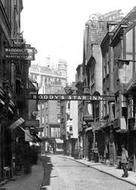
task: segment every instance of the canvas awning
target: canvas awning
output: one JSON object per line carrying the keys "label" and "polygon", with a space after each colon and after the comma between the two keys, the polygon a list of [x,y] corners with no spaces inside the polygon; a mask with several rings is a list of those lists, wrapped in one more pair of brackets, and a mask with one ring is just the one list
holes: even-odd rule
{"label": "canvas awning", "polygon": [[11,124],[9,128],[12,130],[16,129],[16,127],[17,127],[24,123],[26,121],[21,117],[17,120],[12,124]]}
{"label": "canvas awning", "polygon": [[1,98],[0,100],[0,104],[5,105],[5,103]]}
{"label": "canvas awning", "polygon": [[6,95],[3,89],[0,87],[0,104],[5,105],[5,99]]}
{"label": "canvas awning", "polygon": [[4,90],[0,87],[0,96],[3,98],[5,98],[5,94]]}
{"label": "canvas awning", "polygon": [[31,134],[30,129],[26,128],[28,129],[24,129],[23,127],[19,126],[21,130],[25,133],[25,141],[32,142],[40,142],[43,140],[36,134]]}

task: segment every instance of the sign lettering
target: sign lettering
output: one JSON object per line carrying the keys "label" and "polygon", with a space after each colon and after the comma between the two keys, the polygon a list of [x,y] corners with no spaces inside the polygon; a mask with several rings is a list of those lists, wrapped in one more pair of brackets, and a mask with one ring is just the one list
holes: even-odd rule
{"label": "sign lettering", "polygon": [[5,48],[5,57],[8,59],[22,59],[31,61],[35,59],[35,48],[31,47],[21,47],[23,48],[16,47],[13,47],[9,48]]}
{"label": "sign lettering", "polygon": [[75,95],[59,94],[39,94],[37,95],[33,94],[29,94],[28,97],[28,99],[39,100],[62,100],[73,101],[71,100],[75,101],[73,100],[78,101],[104,101],[108,100],[108,102],[111,98],[112,101],[116,101],[115,100],[114,96],[104,96],[100,95],[102,96],[85,95]]}

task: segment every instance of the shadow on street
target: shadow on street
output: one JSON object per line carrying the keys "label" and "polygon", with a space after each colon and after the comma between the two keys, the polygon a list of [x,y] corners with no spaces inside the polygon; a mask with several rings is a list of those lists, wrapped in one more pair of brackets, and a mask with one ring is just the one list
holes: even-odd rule
{"label": "shadow on street", "polygon": [[51,176],[50,178],[52,168],[53,166],[51,163],[51,158],[49,156],[45,155],[46,156],[42,156],[41,158],[42,164],[43,162],[44,171],[44,175],[42,185],[43,187],[46,186],[50,185],[50,180]]}

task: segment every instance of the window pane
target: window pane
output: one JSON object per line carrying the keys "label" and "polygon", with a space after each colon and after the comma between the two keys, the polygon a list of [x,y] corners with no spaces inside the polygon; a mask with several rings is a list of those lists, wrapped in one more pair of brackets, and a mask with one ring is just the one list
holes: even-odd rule
{"label": "window pane", "polygon": [[[122,68],[119,69],[119,78],[122,84],[123,83],[127,83],[132,79],[133,67],[133,62],[129,62],[129,64],[128,65],[124,64]],[[128,60],[132,60],[132,55],[128,55],[127,53],[126,58]]]}
{"label": "window pane", "polygon": [[132,52],[133,43],[132,42],[132,33],[133,35],[132,30],[130,30],[130,31],[126,33],[126,52]]}

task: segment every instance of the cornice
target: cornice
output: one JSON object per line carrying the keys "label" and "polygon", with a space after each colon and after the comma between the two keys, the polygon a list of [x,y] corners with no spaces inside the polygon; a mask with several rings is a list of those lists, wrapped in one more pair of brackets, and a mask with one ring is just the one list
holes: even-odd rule
{"label": "cornice", "polygon": [[125,24],[120,24],[114,33],[113,38],[112,36],[111,44],[109,45],[114,46],[120,41],[120,37],[122,37],[124,33],[124,31],[128,26]]}

